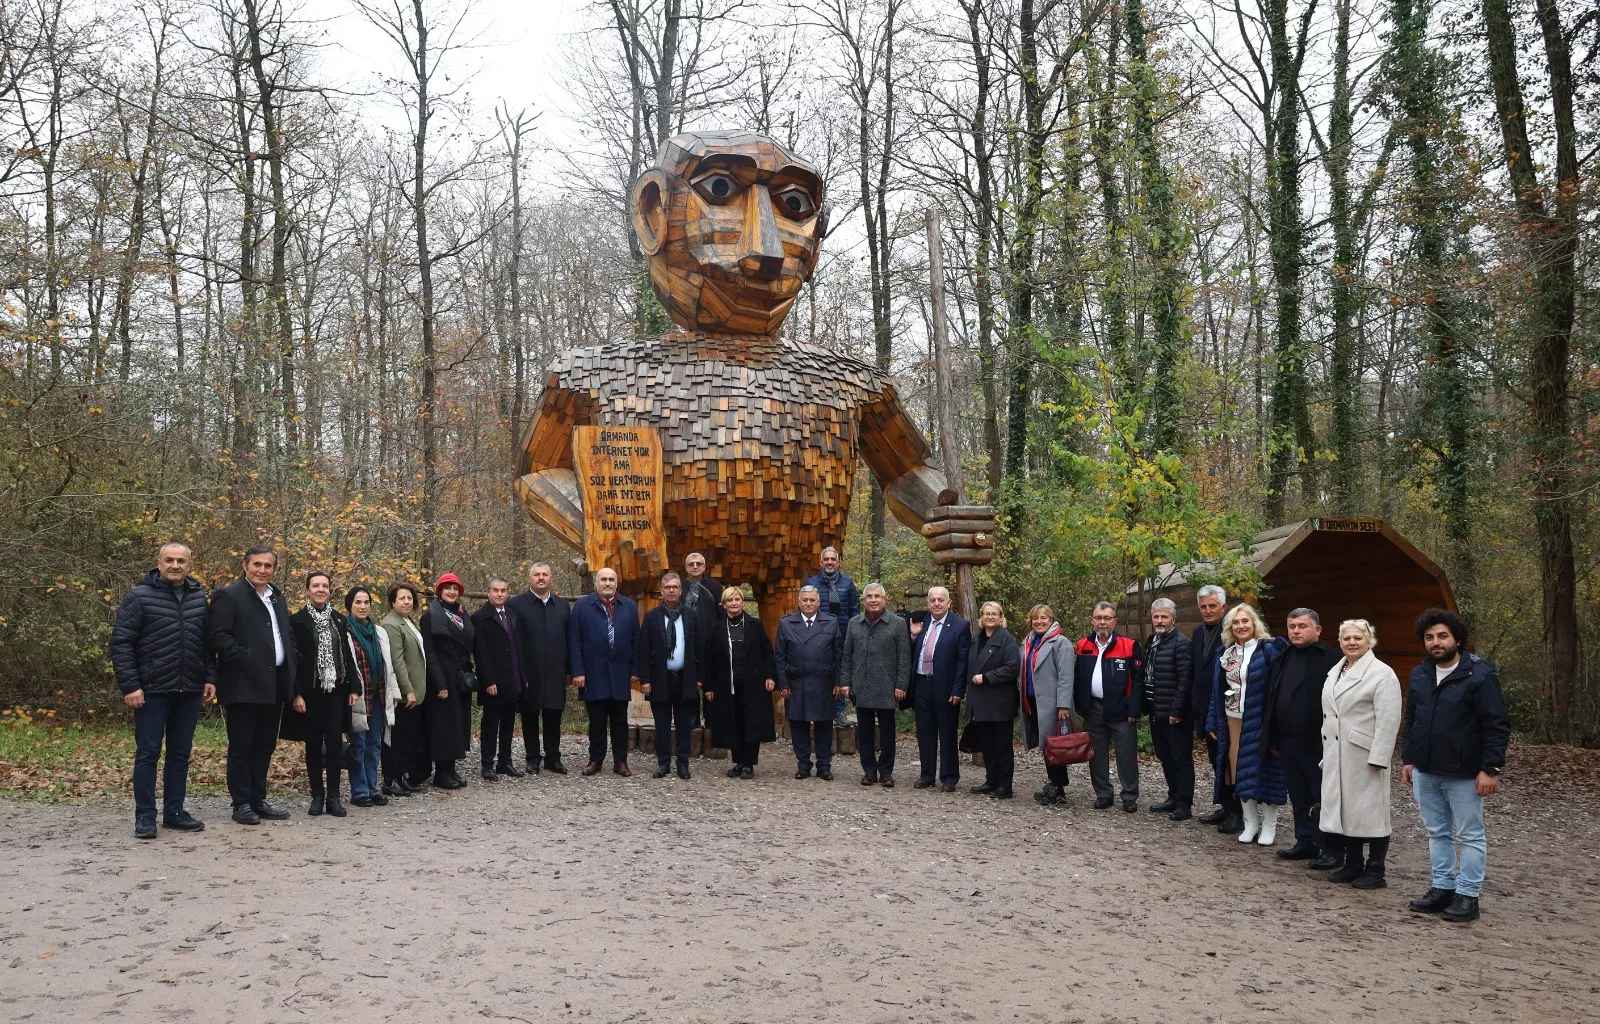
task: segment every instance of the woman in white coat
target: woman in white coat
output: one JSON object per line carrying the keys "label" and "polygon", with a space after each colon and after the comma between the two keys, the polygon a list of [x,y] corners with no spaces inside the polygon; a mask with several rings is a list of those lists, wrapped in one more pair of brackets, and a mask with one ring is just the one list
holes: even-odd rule
{"label": "woman in white coat", "polygon": [[[1337,640],[1345,658],[1330,671],[1322,690],[1323,746],[1320,827],[1335,844],[1341,836],[1345,851],[1345,866],[1329,875],[1329,880],[1363,889],[1385,888],[1385,862],[1391,832],[1390,773],[1392,756],[1402,720],[1403,706],[1400,684],[1392,668],[1375,657],[1376,630],[1364,619],[1342,621]],[[1363,844],[1369,848],[1363,859]]]}

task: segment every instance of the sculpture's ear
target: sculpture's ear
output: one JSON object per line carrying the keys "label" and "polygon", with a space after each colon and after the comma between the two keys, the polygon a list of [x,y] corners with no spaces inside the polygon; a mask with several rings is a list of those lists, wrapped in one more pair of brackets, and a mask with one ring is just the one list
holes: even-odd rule
{"label": "sculpture's ear", "polygon": [[632,222],[643,253],[647,256],[653,256],[659,252],[665,243],[667,231],[667,204],[671,193],[666,174],[658,168],[653,168],[643,174],[635,184],[632,193]]}

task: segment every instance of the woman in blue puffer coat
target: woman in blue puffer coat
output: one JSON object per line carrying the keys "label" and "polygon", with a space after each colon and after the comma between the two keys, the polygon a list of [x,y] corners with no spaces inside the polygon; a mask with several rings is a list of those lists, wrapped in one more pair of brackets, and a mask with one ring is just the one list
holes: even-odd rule
{"label": "woman in blue puffer coat", "polygon": [[1243,602],[1229,611],[1223,621],[1225,646],[1213,670],[1212,699],[1207,720],[1207,732],[1218,742],[1218,758],[1215,767],[1214,798],[1220,803],[1231,788],[1242,806],[1243,828],[1238,841],[1270,846],[1276,842],[1276,822],[1280,808],[1287,802],[1286,778],[1279,758],[1270,752],[1267,742],[1268,683],[1274,663],[1288,646],[1286,639],[1272,637],[1258,611]]}

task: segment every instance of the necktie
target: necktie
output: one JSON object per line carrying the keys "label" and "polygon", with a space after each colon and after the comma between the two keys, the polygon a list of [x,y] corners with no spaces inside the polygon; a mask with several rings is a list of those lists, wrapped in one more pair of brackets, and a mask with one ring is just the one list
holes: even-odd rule
{"label": "necktie", "polygon": [[939,631],[943,620],[931,620],[928,627],[928,635],[923,647],[921,674],[932,676],[932,664],[934,649],[937,643]]}
{"label": "necktie", "polygon": [[615,626],[613,614],[613,604],[608,601],[603,603],[607,616],[607,620],[608,648],[614,649],[615,645]]}
{"label": "necktie", "polygon": [[805,621],[806,628],[809,630],[813,624],[813,620],[808,617]]}

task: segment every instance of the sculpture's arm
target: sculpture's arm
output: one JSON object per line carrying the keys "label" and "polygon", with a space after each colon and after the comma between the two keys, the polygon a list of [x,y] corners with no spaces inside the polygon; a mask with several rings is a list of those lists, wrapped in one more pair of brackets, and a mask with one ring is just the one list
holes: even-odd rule
{"label": "sculpture's arm", "polygon": [[571,547],[581,550],[583,546],[583,513],[581,495],[573,468],[571,449],[572,427],[593,423],[593,403],[587,394],[558,386],[558,376],[552,374],[546,382],[539,407],[525,434],[519,458],[514,489],[519,500],[533,519]]}

